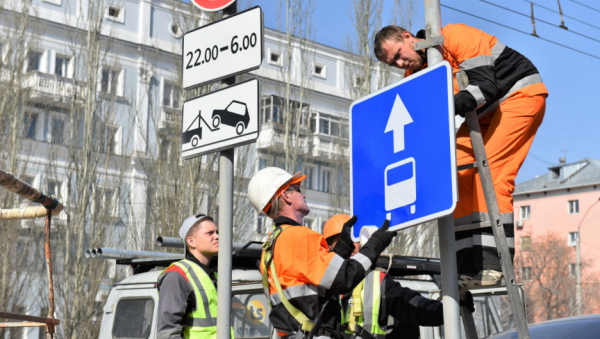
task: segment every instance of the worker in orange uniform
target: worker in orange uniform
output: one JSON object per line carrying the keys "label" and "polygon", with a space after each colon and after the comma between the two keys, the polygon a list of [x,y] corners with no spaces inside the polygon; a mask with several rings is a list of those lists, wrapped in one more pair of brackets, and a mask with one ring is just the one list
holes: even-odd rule
{"label": "worker in orange uniform", "polygon": [[[475,110],[478,115],[486,152],[511,256],[514,257],[514,245],[513,194],[517,174],[528,152],[538,128],[543,120],[548,92],[536,68],[531,61],[496,38],[478,29],[462,24],[449,24],[441,29],[444,40],[442,47],[443,58],[451,64],[454,74],[461,70],[466,71],[470,84],[461,92],[454,78],[454,112],[462,117],[467,112]],[[461,285],[463,289],[497,284],[503,275],[491,227],[483,229],[456,233],[458,272],[463,275]],[[398,26],[387,26],[377,33],[374,43],[374,51],[377,58],[389,65],[406,70],[406,77],[423,69],[427,63],[425,50],[415,50],[415,43],[425,39],[425,32],[421,31],[415,36]],[[455,225],[461,225],[485,221],[488,212],[477,169],[469,169],[458,172],[459,200],[454,213]],[[463,123],[457,133],[457,165],[475,162],[474,155],[467,125]]]}
{"label": "worker in orange uniform", "polygon": [[[261,260],[261,269],[266,296],[272,308],[269,318],[281,338],[334,338],[341,339],[341,310],[336,295],[348,293],[373,269],[380,254],[390,243],[396,233],[387,231],[389,224],[387,219],[360,251],[350,259],[354,246],[349,233],[342,236],[331,253],[322,235],[302,225],[303,219],[310,211],[299,186],[306,176],[298,174],[292,176],[281,168],[269,167],[256,173],[249,182],[248,193],[251,204],[259,212],[265,212],[274,222],[274,227],[263,247],[264,251]],[[357,220],[356,215],[345,224],[350,228]]]}

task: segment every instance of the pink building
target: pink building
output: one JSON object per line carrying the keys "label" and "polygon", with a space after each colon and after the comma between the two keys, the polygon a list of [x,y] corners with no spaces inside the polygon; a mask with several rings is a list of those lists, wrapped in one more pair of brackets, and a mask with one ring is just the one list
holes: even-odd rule
{"label": "pink building", "polygon": [[[517,185],[514,193],[515,233],[515,246],[517,252],[528,249],[531,244],[531,239],[545,234],[550,231],[559,235],[570,246],[575,246],[577,229],[580,228],[581,240],[581,253],[582,261],[588,261],[592,264],[586,268],[582,275],[600,273],[600,161],[587,158],[580,161],[568,164],[564,162],[554,167],[550,167],[548,173]],[[520,267],[521,279],[526,281],[531,274],[527,267]],[[570,273],[575,275],[575,251],[573,247],[573,258],[568,268]]]}

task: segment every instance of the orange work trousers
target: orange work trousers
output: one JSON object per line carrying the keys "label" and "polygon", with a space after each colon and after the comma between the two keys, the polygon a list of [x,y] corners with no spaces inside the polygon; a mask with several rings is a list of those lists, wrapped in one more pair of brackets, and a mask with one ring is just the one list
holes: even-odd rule
{"label": "orange work trousers", "polygon": [[[510,250],[514,254],[513,197],[516,176],[526,157],[538,128],[542,122],[545,112],[545,104],[548,93],[543,83],[537,83],[515,91],[493,112],[483,118],[479,122],[493,182]],[[457,260],[459,273],[475,272],[484,269],[501,269],[491,227],[478,230],[461,232],[456,233]],[[487,215],[488,211],[481,183],[477,169],[469,169],[458,172],[459,201],[454,212],[455,225],[463,225],[468,223],[488,220]],[[466,121],[457,132],[457,164],[461,165],[476,162]]]}

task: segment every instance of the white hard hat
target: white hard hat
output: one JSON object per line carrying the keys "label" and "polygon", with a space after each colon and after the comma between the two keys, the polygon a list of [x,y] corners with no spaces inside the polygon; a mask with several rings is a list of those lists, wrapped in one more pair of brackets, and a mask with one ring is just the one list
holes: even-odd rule
{"label": "white hard hat", "polygon": [[249,182],[248,191],[249,198],[252,205],[259,213],[262,211],[269,211],[271,199],[277,194],[277,197],[292,184],[298,184],[307,177],[299,172],[293,176],[284,170],[276,167],[268,167],[261,170],[254,175]]}

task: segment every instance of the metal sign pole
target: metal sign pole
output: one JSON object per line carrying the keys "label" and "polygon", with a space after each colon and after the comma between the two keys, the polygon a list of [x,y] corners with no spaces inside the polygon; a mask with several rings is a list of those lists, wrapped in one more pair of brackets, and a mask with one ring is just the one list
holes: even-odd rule
{"label": "metal sign pole", "polygon": [[[460,338],[460,313],[457,280],[457,268],[455,246],[454,223],[453,215],[451,214],[442,218],[438,219],[438,226],[440,250],[440,257],[442,284],[443,301],[444,307],[444,337],[450,339],[456,339]],[[440,0],[424,0],[426,34],[428,41],[436,37],[441,36],[441,21]],[[443,59],[440,45],[427,48],[427,56],[428,66],[432,66],[444,60]]]}
{"label": "metal sign pole", "polygon": [[[217,336],[218,339],[231,339],[231,304],[232,270],[233,206],[234,155],[234,147],[220,152],[219,167],[219,218],[218,222],[219,236],[218,265],[218,283]],[[237,1],[223,9],[224,18],[237,13]],[[223,87],[235,84],[235,76],[222,80]]]}

